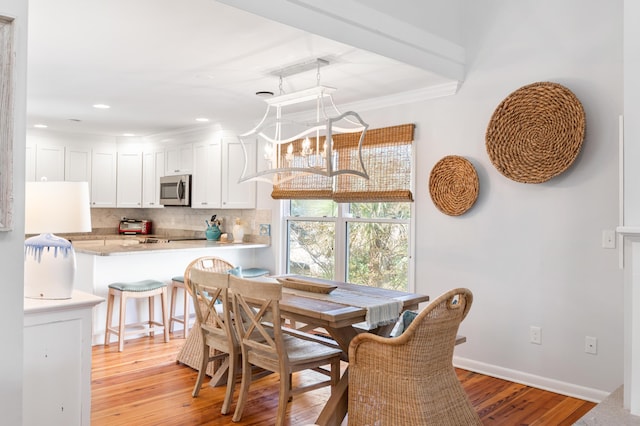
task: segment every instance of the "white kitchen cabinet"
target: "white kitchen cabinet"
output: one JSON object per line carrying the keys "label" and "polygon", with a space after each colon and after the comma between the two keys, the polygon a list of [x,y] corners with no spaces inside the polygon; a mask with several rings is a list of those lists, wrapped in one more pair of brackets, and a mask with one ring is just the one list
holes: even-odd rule
{"label": "white kitchen cabinet", "polygon": [[91,148],[88,144],[84,146],[67,146],[65,149],[65,181],[82,182],[91,182]]}
{"label": "white kitchen cabinet", "polygon": [[91,372],[92,308],[105,300],[103,298],[75,290],[70,299],[58,300],[24,299],[23,391],[23,425],[28,426],[51,425],[60,425],[71,426],[90,425],[91,415]]}
{"label": "white kitchen cabinet", "polygon": [[[221,140],[209,141],[194,144],[194,159],[192,181],[192,208],[250,209],[256,207],[256,182],[250,182],[238,183],[245,163],[245,158],[241,142],[236,138],[224,136]],[[255,173],[256,143],[245,143],[248,159],[248,173]]]}
{"label": "white kitchen cabinet", "polygon": [[[251,181],[240,183],[238,181],[242,175],[245,157],[241,143],[239,139],[232,137],[224,137],[222,140],[222,154],[221,158],[222,172],[221,191],[222,203],[221,208],[230,209],[252,209],[256,207],[256,182]],[[247,158],[247,174],[253,174],[256,170],[256,141],[252,142],[245,142]]]}
{"label": "white kitchen cabinet", "polygon": [[194,144],[194,161],[193,165],[191,203],[192,208],[221,208],[221,144],[219,140],[203,142]]}
{"label": "white kitchen cabinet", "polygon": [[116,207],[117,168],[117,156],[115,147],[107,146],[105,147],[94,147],[92,150],[92,159],[91,168],[92,172],[91,179],[91,206],[95,208]]}
{"label": "white kitchen cabinet", "polygon": [[65,181],[64,171],[65,151],[65,146],[38,144],[36,146],[36,163],[35,161],[36,171],[35,180],[40,182],[44,177],[48,181]]}
{"label": "white kitchen cabinet", "polygon": [[142,152],[118,152],[117,157],[117,164],[116,207],[123,208],[138,208],[142,207]]}
{"label": "white kitchen cabinet", "polygon": [[153,149],[143,153],[142,178],[142,207],[147,208],[157,208],[161,207],[159,200],[159,193],[160,195],[159,185],[160,177],[164,176],[165,160],[165,150]]}
{"label": "white kitchen cabinet", "polygon": [[32,182],[36,180],[36,159],[35,157],[36,153],[36,149],[35,145],[26,145],[25,169],[25,178],[27,182]]}
{"label": "white kitchen cabinet", "polygon": [[90,182],[91,178],[91,149],[89,145],[84,146],[43,144],[39,144],[27,146],[26,151],[26,181],[41,181],[45,176],[48,181],[59,181]]}
{"label": "white kitchen cabinet", "polygon": [[184,144],[166,146],[165,155],[165,175],[170,175],[191,174],[193,169],[193,143],[182,143]]}

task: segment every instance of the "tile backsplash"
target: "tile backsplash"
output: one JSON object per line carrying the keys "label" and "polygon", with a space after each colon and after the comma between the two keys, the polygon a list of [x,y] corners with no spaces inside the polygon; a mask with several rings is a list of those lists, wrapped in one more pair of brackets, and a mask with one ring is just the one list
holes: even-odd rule
{"label": "tile backsplash", "polygon": [[224,233],[231,234],[235,219],[239,218],[245,232],[244,241],[270,243],[270,236],[260,234],[260,225],[271,225],[271,210],[267,209],[236,210],[208,209],[194,209],[186,207],[167,207],[159,209],[131,209],[109,208],[92,208],[91,212],[93,233],[103,235],[114,234],[118,232],[118,224],[123,217],[140,220],[144,219],[152,221],[152,234],[171,236],[190,236],[204,238],[206,226],[205,220],[210,220],[213,214],[217,215],[216,219],[221,221],[220,229]]}

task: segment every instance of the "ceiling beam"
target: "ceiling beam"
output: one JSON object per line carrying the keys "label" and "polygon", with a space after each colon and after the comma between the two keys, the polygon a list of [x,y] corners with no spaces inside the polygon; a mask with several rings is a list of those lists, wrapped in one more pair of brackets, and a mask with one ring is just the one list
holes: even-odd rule
{"label": "ceiling beam", "polygon": [[426,70],[455,81],[463,81],[465,68],[465,52],[464,48],[441,37],[376,10],[360,2],[352,0],[325,0],[321,1],[303,0],[275,0],[265,1],[243,0],[216,0],[220,2],[275,21],[361,49],[366,50]]}

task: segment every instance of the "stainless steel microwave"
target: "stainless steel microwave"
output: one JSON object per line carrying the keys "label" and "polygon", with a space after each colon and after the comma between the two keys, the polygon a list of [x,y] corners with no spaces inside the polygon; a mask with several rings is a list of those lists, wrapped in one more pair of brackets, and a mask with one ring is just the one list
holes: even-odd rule
{"label": "stainless steel microwave", "polygon": [[160,178],[160,204],[166,206],[190,206],[191,202],[191,175],[176,175],[172,176],[165,176]]}

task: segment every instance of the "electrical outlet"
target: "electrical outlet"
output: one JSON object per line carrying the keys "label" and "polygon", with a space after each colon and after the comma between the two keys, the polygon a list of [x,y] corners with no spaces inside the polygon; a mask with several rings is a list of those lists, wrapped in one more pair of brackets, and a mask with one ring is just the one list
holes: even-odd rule
{"label": "electrical outlet", "polygon": [[264,236],[270,236],[270,224],[260,224],[259,229],[259,235]]}
{"label": "electrical outlet", "polygon": [[537,326],[531,326],[530,329],[530,342],[534,344],[541,344],[541,328]]}
{"label": "electrical outlet", "polygon": [[585,352],[591,354],[597,354],[597,338],[595,337],[589,336],[585,336]]}

